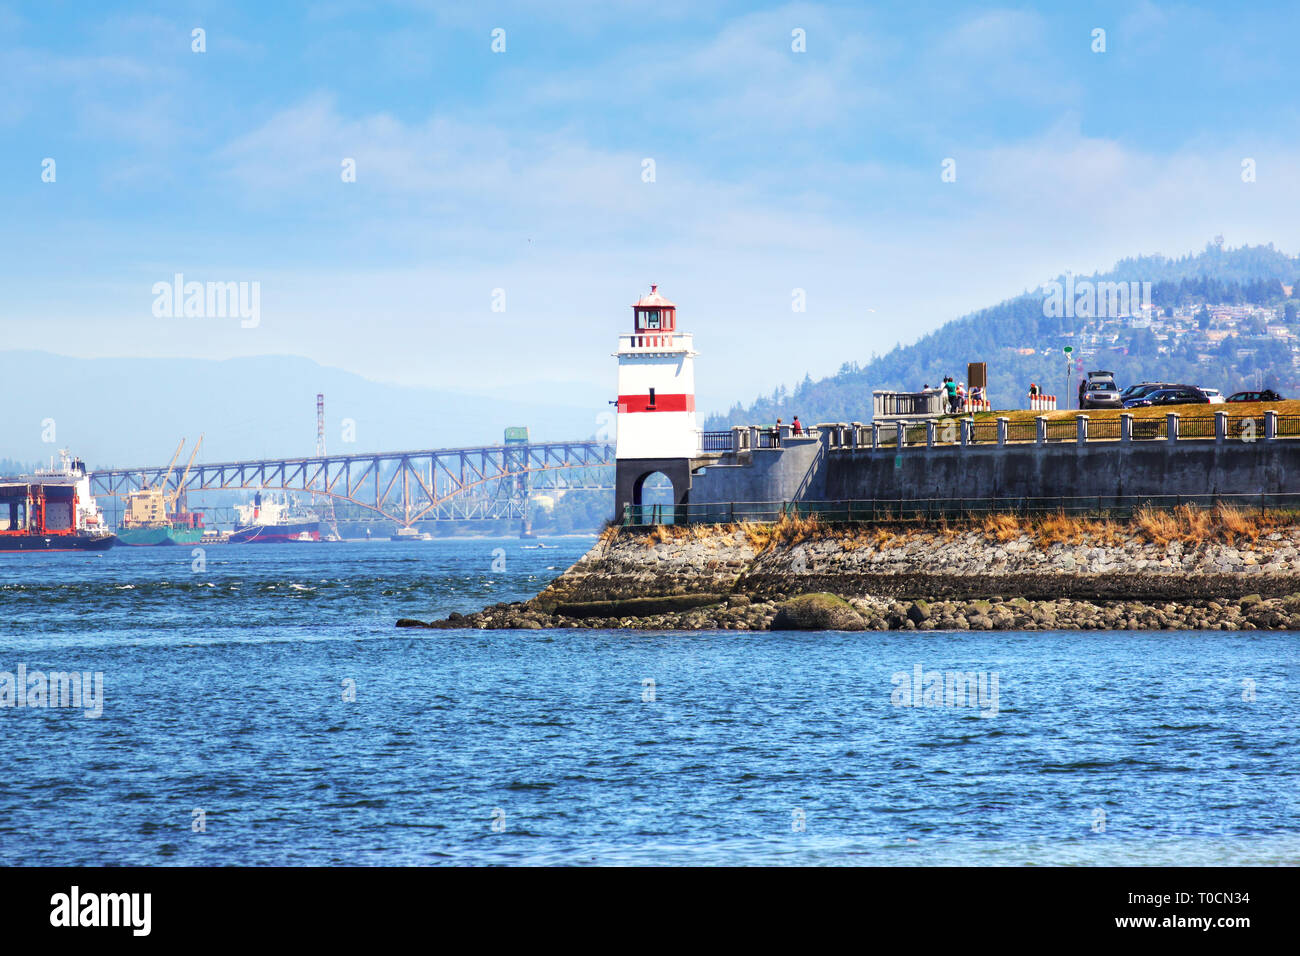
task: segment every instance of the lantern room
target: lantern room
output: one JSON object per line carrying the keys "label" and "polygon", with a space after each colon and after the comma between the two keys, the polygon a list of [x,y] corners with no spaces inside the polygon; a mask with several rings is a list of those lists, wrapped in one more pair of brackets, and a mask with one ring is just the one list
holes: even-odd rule
{"label": "lantern room", "polygon": [[657,292],[657,284],[652,284],[650,293],[644,296],[633,306],[634,314],[634,332],[656,331],[671,332],[675,330],[675,320],[676,306]]}

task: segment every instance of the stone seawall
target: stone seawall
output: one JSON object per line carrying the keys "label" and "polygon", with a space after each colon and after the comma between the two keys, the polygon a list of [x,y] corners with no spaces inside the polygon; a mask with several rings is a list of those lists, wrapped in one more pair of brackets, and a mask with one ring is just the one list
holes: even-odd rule
{"label": "stone seawall", "polygon": [[1097,499],[1103,507],[1129,496],[1300,494],[1295,476],[1300,475],[1300,440],[1286,439],[1254,442],[1201,440],[1060,442],[1040,444],[917,447],[833,452],[825,458],[824,493],[829,500],[917,498],[1049,498],[1060,495]]}
{"label": "stone seawall", "polygon": [[904,628],[1040,628],[1044,627],[1209,628],[1300,627],[1300,526],[1257,529],[1246,535],[1218,531],[1203,540],[1159,540],[1135,526],[1083,523],[1075,528],[909,529],[806,527],[800,529],[741,526],[607,532],[589,552],[534,599],[428,625],[444,627],[613,627],[762,629],[771,627]]}

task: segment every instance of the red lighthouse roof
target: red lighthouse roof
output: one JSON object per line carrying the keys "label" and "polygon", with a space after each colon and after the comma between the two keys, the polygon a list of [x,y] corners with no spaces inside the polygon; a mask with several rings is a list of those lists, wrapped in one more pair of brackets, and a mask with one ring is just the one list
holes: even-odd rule
{"label": "red lighthouse roof", "polygon": [[639,332],[646,331],[656,331],[671,332],[675,330],[675,314],[676,306],[657,292],[657,284],[652,284],[650,293],[644,296],[632,307],[634,312],[634,330]]}
{"label": "red lighthouse roof", "polygon": [[657,292],[657,284],[652,284],[650,293],[644,296],[636,303],[634,307],[651,307],[670,308],[675,309],[675,304],[665,298]]}

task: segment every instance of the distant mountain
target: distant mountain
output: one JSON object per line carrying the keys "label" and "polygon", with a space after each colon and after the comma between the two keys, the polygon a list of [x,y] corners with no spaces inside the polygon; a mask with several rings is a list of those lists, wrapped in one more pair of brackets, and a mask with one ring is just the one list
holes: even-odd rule
{"label": "distant mountain", "polygon": [[573,440],[594,437],[609,408],[595,404],[556,404],[379,383],[293,355],[222,360],[105,358],[80,360],[37,351],[0,351],[0,458],[47,461],[60,447],[67,447],[93,467],[166,464],[181,437],[189,437],[186,454],[201,432],[206,435],[198,461],[314,455],[316,439],[316,393],[325,393],[327,450],[361,452],[499,444],[506,426],[527,425],[534,439]]}
{"label": "distant mountain", "polygon": [[[1062,346],[1078,343],[1089,330],[1097,331],[1097,320],[1075,315],[1048,316],[1041,288],[949,322],[915,342],[863,363],[848,362],[834,375],[815,381],[808,377],[792,391],[782,387],[746,406],[737,403],[728,413],[708,417],[705,428],[788,420],[797,414],[805,422],[870,420],[873,389],[918,390],[925,384],[937,385],[946,373],[964,382],[968,362],[983,361],[988,364],[990,398],[995,408],[1021,408],[1030,381],[1064,398],[1066,367]],[[1300,332],[1293,319],[1300,294],[1300,260],[1269,246],[1226,248],[1211,242],[1202,252],[1176,259],[1151,255],[1121,260],[1108,273],[1073,277],[1073,282],[1150,282],[1152,303],[1162,310],[1207,303],[1253,304],[1285,310],[1294,331]],[[1210,345],[1189,339],[1161,345],[1149,331],[1124,322],[1117,342],[1105,343],[1087,358],[1087,367],[1113,370],[1121,384],[1145,380],[1187,381],[1232,391],[1263,385],[1296,393],[1300,386],[1293,368],[1293,346],[1268,336],[1232,338]],[[1066,275],[1050,280],[1065,284]]]}

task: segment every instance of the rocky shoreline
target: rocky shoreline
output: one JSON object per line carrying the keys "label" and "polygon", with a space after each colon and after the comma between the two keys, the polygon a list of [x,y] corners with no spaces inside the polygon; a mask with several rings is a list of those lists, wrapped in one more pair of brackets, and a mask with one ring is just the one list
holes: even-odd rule
{"label": "rocky shoreline", "polygon": [[[966,602],[851,598],[846,602],[854,614],[823,623],[818,615],[800,616],[789,600],[751,603],[743,596],[732,596],[708,606],[661,614],[599,617],[544,613],[527,602],[494,605],[469,615],[452,614],[446,619],[428,622],[402,618],[398,627],[507,629],[578,628],[676,630],[770,630],[793,629],[828,630],[1247,630],[1263,629],[1300,630],[1300,594],[1272,600],[1253,594],[1223,603],[1214,601],[1188,603],[1096,602],[1067,599],[1036,601],[996,598]],[[783,610],[793,610],[785,627],[776,622]]]}
{"label": "rocky shoreline", "polygon": [[956,529],[720,526],[628,532],[610,528],[590,551],[535,598],[430,622],[404,618],[399,627],[537,629],[541,628],[779,630],[946,630],[1181,629],[1212,630],[1300,629],[1300,526],[1259,526],[1230,519],[1224,527],[1134,526],[1066,520],[1023,528],[1006,522]]}

